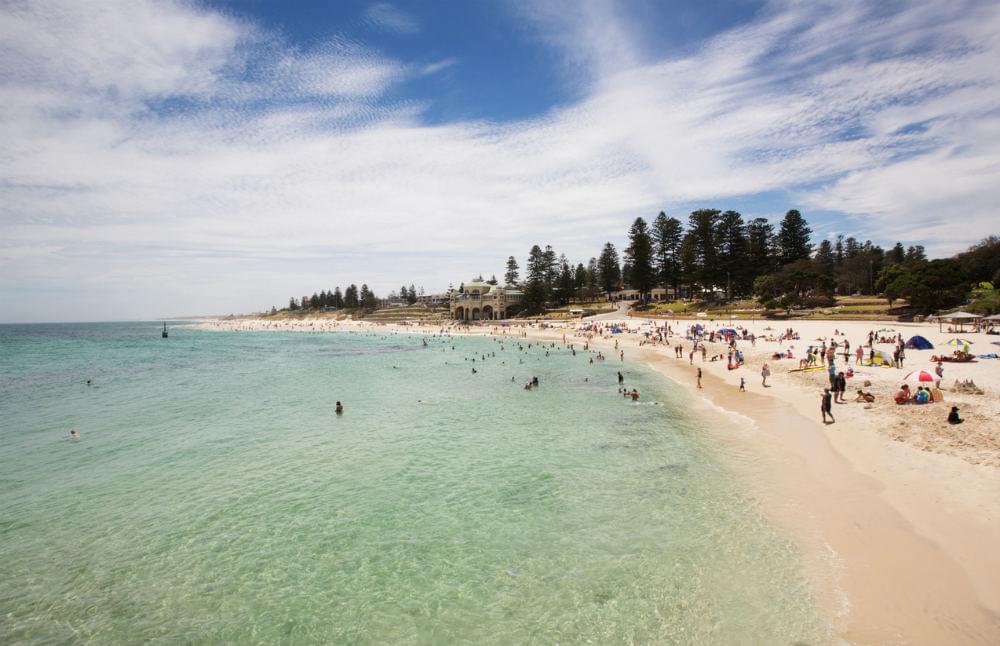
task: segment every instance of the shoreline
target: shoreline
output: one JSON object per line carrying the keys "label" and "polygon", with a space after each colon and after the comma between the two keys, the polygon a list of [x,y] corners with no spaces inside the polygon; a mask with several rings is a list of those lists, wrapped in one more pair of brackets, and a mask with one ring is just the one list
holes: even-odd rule
{"label": "shoreline", "polygon": [[[797,379],[798,375],[775,372],[772,388],[760,389],[755,365],[728,373],[723,362],[676,360],[670,347],[639,344],[639,335],[615,335],[626,354],[626,363],[637,361],[660,373],[691,395],[695,414],[719,423],[712,436],[769,516],[792,535],[802,549],[807,574],[813,582],[820,611],[841,639],[851,643],[999,643],[1000,635],[1000,557],[995,553],[1000,537],[1000,470],[991,463],[975,464],[957,455],[919,449],[886,433],[865,431],[882,422],[865,418],[861,405],[835,407],[839,423],[824,427],[817,420],[816,380]],[[316,322],[294,326],[301,331],[393,330],[403,333],[430,333],[445,328],[448,333],[488,336],[502,331],[524,333],[530,338],[560,342],[584,344],[574,325],[541,329],[529,326],[511,328],[376,324],[361,321],[316,328]],[[256,319],[243,319],[239,329],[289,329]],[[614,339],[595,336],[588,341],[593,349],[611,349]],[[228,329],[236,321],[196,324],[199,329]],[[702,367],[704,389],[695,388],[693,370]],[[739,376],[747,377],[750,393],[736,393]],[[622,317],[621,322],[635,326],[643,319]],[[822,321],[820,325],[846,327],[851,323]],[[802,328],[799,321],[782,324]],[[910,362],[917,369],[927,364]]]}

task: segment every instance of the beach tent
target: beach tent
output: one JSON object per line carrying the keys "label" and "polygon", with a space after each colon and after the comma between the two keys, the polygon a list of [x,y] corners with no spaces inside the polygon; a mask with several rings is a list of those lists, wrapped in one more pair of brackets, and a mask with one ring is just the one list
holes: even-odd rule
{"label": "beach tent", "polygon": [[891,355],[887,352],[882,350],[875,350],[872,365],[893,365],[893,359]]}
{"label": "beach tent", "polygon": [[611,330],[612,334],[618,334],[622,333],[622,329],[618,326],[613,326]]}
{"label": "beach tent", "polygon": [[917,350],[933,349],[934,347],[932,343],[924,337],[919,335],[914,335],[905,344],[906,349],[919,349]]}

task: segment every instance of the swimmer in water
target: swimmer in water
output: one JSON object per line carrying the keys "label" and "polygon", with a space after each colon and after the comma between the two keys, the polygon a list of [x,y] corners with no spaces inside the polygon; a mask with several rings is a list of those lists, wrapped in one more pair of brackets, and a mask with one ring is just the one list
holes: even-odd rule
{"label": "swimmer in water", "polygon": [[639,395],[638,391],[634,388],[633,388],[630,394],[631,399],[633,402],[638,400],[639,399]]}
{"label": "swimmer in water", "polygon": [[75,429],[71,429],[69,432],[69,438],[72,440],[77,440],[80,438],[79,434]]}
{"label": "swimmer in water", "polygon": [[341,402],[337,400],[336,404],[335,409],[336,414],[342,414],[343,412],[343,406]]}

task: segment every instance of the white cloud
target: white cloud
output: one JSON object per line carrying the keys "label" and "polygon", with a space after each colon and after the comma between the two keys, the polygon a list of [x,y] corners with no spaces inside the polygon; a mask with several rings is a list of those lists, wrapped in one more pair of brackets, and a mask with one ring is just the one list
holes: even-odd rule
{"label": "white cloud", "polygon": [[368,23],[381,30],[405,34],[413,34],[420,30],[419,22],[412,16],[389,3],[383,2],[378,2],[369,7],[364,14],[364,18]]}
{"label": "white cloud", "polygon": [[[130,1],[94,9],[82,3],[23,3],[0,8],[0,285],[5,307],[0,319],[114,317],[245,310],[281,302],[293,293],[364,280],[382,292],[413,282],[435,290],[479,272],[500,272],[507,254],[523,255],[531,244],[550,242],[578,261],[593,255],[604,240],[622,235],[629,219],[693,201],[735,209],[744,197],[767,191],[791,191],[802,209],[835,210],[850,216],[837,229],[879,240],[929,240],[929,250],[948,254],[995,230],[994,205],[1000,201],[1000,104],[996,5],[929,3],[875,19],[867,3],[774,5],[754,23],[723,33],[681,59],[653,60],[640,44],[643,28],[600,3],[562,21],[560,12],[537,7],[533,19],[545,42],[580,44],[569,75],[584,80],[581,100],[534,119],[511,123],[466,122],[424,125],[422,104],[386,101],[399,81],[444,69],[393,60],[344,38],[305,52],[249,24],[185,4]],[[71,288],[55,300],[47,290]]]}

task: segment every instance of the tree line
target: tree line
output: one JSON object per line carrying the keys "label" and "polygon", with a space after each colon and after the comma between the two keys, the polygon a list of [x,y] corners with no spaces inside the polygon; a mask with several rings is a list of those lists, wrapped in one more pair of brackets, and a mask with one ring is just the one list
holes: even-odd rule
{"label": "tree line", "polygon": [[557,255],[551,246],[533,245],[528,255],[522,282],[516,257],[508,257],[504,281],[525,291],[523,303],[526,313],[539,313],[550,305],[590,299],[627,288],[637,291],[640,300],[649,302],[652,289],[662,288],[676,298],[727,300],[755,297],[768,308],[832,306],[838,294],[885,295],[891,302],[902,297],[920,312],[931,312],[963,303],[973,289],[990,290],[1000,282],[1000,238],[992,236],[952,258],[928,260],[922,245],[905,246],[899,241],[887,251],[871,241],[842,236],[813,243],[812,230],[799,210],[788,210],[776,228],[765,218],[744,219],[738,211],[699,208],[689,215],[686,223],[661,211],[650,224],[638,216],[627,231],[627,244],[621,255],[611,242],[606,242],[598,255],[574,266],[563,254]]}
{"label": "tree line", "polygon": [[[375,294],[366,284],[362,284],[360,291],[357,285],[352,283],[342,292],[338,285],[333,291],[324,290],[319,293],[314,293],[310,296],[303,296],[299,299],[291,296],[287,307],[282,310],[294,311],[325,308],[330,307],[340,309],[356,309],[375,310],[379,305],[379,300]],[[276,307],[272,307],[272,314],[278,311]]]}

